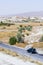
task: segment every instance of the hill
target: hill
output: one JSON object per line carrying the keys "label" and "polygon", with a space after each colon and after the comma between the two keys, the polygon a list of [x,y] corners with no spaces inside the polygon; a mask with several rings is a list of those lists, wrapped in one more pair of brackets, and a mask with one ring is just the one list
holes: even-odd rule
{"label": "hill", "polygon": [[39,16],[43,17],[43,11],[38,11],[40,12],[29,12],[18,14],[15,15],[18,16],[26,16],[28,17],[31,16],[29,17],[33,16],[37,16],[41,17]]}

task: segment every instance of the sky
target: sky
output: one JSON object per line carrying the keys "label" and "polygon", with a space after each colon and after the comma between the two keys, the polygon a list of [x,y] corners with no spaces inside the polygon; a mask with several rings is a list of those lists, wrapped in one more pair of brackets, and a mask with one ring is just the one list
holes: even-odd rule
{"label": "sky", "polygon": [[0,15],[12,15],[21,13],[28,12],[41,11],[43,11],[43,0],[0,0]]}

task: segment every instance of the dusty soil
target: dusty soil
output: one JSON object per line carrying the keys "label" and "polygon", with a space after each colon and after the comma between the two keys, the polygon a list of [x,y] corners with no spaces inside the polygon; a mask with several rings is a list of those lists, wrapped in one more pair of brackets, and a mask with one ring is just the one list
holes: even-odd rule
{"label": "dusty soil", "polygon": [[33,47],[36,48],[43,48],[43,42],[39,42],[37,43],[33,43]]}
{"label": "dusty soil", "polygon": [[29,44],[25,43],[16,43],[16,46],[23,48],[27,45]]}

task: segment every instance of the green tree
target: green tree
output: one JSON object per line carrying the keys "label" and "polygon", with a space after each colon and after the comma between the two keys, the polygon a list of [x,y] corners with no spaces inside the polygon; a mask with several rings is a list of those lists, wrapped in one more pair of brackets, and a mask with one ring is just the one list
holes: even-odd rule
{"label": "green tree", "polygon": [[9,40],[9,44],[12,45],[16,44],[17,40],[16,37],[11,37]]}

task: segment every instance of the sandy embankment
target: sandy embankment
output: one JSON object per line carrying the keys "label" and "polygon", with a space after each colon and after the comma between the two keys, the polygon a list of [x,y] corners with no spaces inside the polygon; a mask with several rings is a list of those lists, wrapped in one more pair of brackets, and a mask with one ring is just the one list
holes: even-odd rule
{"label": "sandy embankment", "polygon": [[0,65],[39,65],[37,64],[26,61],[21,60],[20,58],[11,56],[7,54],[0,52]]}

